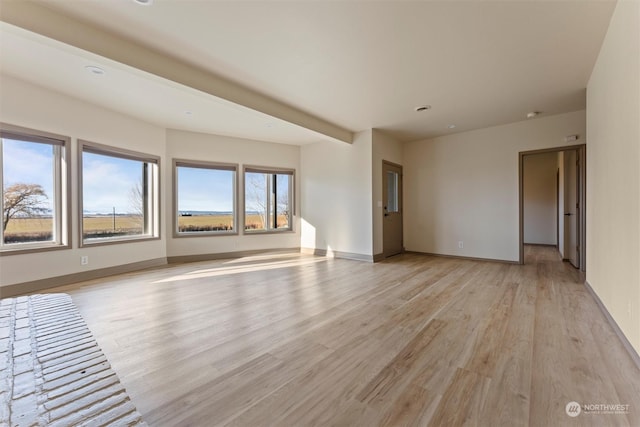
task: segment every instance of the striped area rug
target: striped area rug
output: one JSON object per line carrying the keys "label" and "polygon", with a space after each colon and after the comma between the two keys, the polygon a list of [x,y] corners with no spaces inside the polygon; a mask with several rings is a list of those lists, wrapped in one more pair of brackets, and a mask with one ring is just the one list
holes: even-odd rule
{"label": "striped area rug", "polygon": [[0,426],[147,426],[144,422],[69,296],[65,294],[44,294],[0,300]]}

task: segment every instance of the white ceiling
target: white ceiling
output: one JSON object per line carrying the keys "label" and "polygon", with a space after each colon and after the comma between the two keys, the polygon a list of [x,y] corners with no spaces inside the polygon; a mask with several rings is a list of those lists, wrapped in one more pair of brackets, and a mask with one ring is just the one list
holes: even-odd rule
{"label": "white ceiling", "polygon": [[[414,140],[523,120],[528,111],[542,111],[543,116],[585,109],[585,89],[616,2],[612,1],[366,1],[292,1],[284,2],[155,0],[151,6],[140,6],[132,0],[47,0],[40,5],[146,47],[198,69],[204,69],[301,112],[354,132],[371,128],[381,129],[401,140]],[[1,29],[2,72],[165,126],[279,142],[301,144],[326,139],[321,133],[267,115],[185,86],[5,24]],[[83,70],[87,63],[102,65],[108,73],[99,79]],[[433,109],[417,114],[413,108],[428,103]]]}
{"label": "white ceiling", "polygon": [[[214,96],[190,88],[82,50],[0,22],[0,69],[3,74],[24,80],[153,123],[162,127],[246,138],[251,139],[298,145],[316,142],[327,138],[318,133]],[[104,75],[97,76],[87,71],[86,66],[98,66],[105,71]]]}

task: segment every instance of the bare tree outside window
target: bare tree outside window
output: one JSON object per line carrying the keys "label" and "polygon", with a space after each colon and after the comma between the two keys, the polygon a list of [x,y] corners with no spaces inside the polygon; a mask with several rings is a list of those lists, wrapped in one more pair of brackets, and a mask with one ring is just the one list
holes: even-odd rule
{"label": "bare tree outside window", "polygon": [[252,231],[277,231],[291,230],[293,174],[289,172],[271,171],[262,171],[258,170],[245,171],[245,230]]}
{"label": "bare tree outside window", "polygon": [[16,183],[5,187],[3,194],[3,231],[6,231],[8,225],[10,220],[17,217],[33,218],[41,215],[47,213],[46,201],[48,198],[42,186],[38,184]]}
{"label": "bare tree outside window", "polygon": [[250,229],[265,229],[268,220],[267,216],[268,210],[268,199],[267,194],[268,188],[268,184],[266,180],[267,175],[259,173],[247,173],[245,176],[246,183],[245,184],[246,191],[245,200],[247,216],[252,215],[252,219],[246,218],[247,223],[245,228]]}
{"label": "bare tree outside window", "polygon": [[141,182],[137,182],[130,190],[129,198],[130,210],[130,220],[134,228],[138,228],[142,229],[144,226],[144,195]]}
{"label": "bare tree outside window", "polygon": [[69,243],[68,228],[68,213],[65,208],[68,195],[64,183],[69,181],[69,170],[64,167],[64,161],[69,157],[68,141],[66,137],[43,133],[39,131],[0,123],[0,188],[2,195],[0,202],[0,212],[2,216],[2,228],[0,228],[0,253],[25,253],[34,250],[48,250],[65,246]]}

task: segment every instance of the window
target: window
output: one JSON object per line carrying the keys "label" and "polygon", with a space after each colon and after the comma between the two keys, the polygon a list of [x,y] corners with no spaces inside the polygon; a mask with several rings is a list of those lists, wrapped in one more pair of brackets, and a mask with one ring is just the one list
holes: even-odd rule
{"label": "window", "polygon": [[397,172],[387,170],[387,206],[386,208],[388,213],[396,213],[400,211],[399,206],[399,175]]}
{"label": "window", "polygon": [[226,234],[237,234],[236,205],[236,165],[221,164],[179,160],[174,160],[174,174],[175,220],[174,229],[178,236],[184,236]]}
{"label": "window", "polygon": [[81,212],[80,231],[82,244],[91,244],[140,239],[159,238],[159,232],[159,170],[159,157],[132,152],[81,141],[79,158],[80,172],[79,186],[81,198],[80,207]]}
{"label": "window", "polygon": [[69,138],[9,125],[1,124],[0,129],[0,185],[3,195],[0,204],[2,215],[2,227],[0,231],[0,249],[2,253],[22,253],[26,251],[62,248],[68,245],[69,216],[67,187],[69,181],[67,163],[69,156]]}
{"label": "window", "polygon": [[246,167],[244,171],[245,197],[245,230],[250,232],[263,231],[281,231],[292,230],[292,219],[294,203],[293,199],[294,171],[253,167]]}

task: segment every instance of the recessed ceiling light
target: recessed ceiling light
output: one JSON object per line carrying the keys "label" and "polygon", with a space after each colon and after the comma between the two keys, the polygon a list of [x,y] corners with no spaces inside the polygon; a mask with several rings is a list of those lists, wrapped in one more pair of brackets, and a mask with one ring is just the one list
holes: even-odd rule
{"label": "recessed ceiling light", "polygon": [[134,0],[134,2],[140,5],[148,6],[152,4],[153,2],[153,0]]}
{"label": "recessed ceiling light", "polygon": [[422,112],[431,109],[431,106],[429,105],[422,105],[424,106],[419,106],[415,108],[416,113],[417,112]]}
{"label": "recessed ceiling light", "polygon": [[534,111],[527,113],[526,117],[529,119],[530,119],[534,118],[540,114],[540,112]]}
{"label": "recessed ceiling light", "polygon": [[193,114],[192,111],[187,110],[186,112],[185,110],[185,115],[190,116]]}
{"label": "recessed ceiling light", "polygon": [[450,124],[446,127],[449,129],[453,129],[456,128],[456,125],[454,124]]}
{"label": "recessed ceiling light", "polygon": [[84,67],[86,68],[85,69],[93,74],[98,75],[104,75],[106,74],[105,70],[97,66],[89,65]]}

